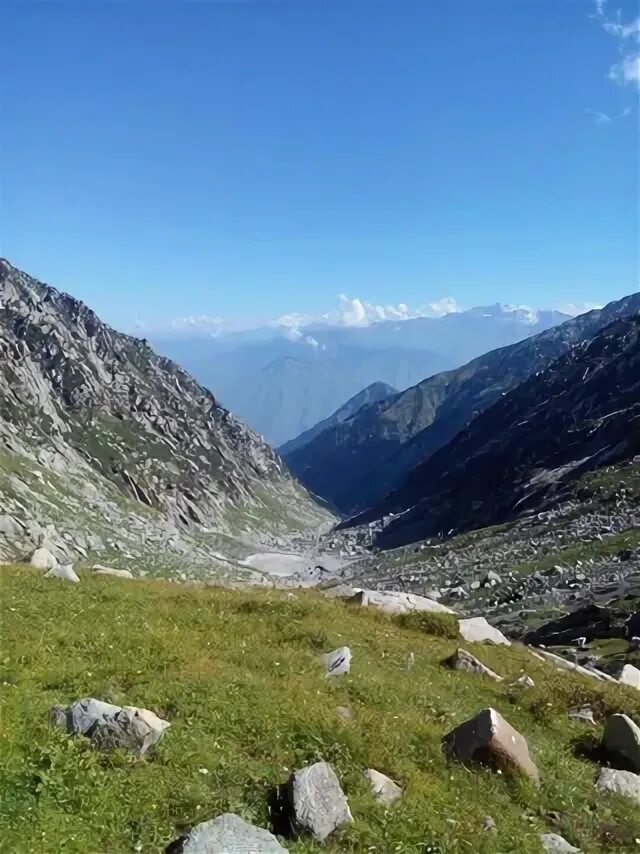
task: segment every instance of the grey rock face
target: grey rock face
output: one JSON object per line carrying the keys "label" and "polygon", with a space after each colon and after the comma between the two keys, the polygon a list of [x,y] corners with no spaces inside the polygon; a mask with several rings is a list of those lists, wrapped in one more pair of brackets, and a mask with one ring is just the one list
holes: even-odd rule
{"label": "grey rock face", "polygon": [[386,613],[393,615],[421,611],[454,614],[453,610],[437,602],[422,596],[393,591],[360,590],[348,602],[365,607],[374,607]]}
{"label": "grey rock face", "polygon": [[370,783],[372,792],[375,798],[381,803],[387,806],[392,804],[402,796],[402,789],[392,780],[389,777],[374,769],[369,769],[363,773]]}
{"label": "grey rock face", "polygon": [[608,792],[620,795],[634,801],[640,805],[640,775],[627,771],[619,770],[608,768],[602,768],[596,784],[596,788],[601,791]]}
{"label": "grey rock face", "polygon": [[614,714],[607,719],[603,736],[603,747],[614,757],[623,758],[630,766],[633,771],[640,772],[640,728],[631,718],[623,714]]}
{"label": "grey rock face", "polygon": [[553,833],[545,833],[540,835],[540,840],[546,854],[580,854],[580,850],[569,843],[560,835]]}
{"label": "grey rock face", "polygon": [[502,677],[497,674],[464,649],[459,648],[454,654],[443,662],[448,667],[454,670],[470,672],[485,676],[496,681],[502,681]]}
{"label": "grey rock face", "polygon": [[494,709],[488,708],[478,713],[475,717],[463,723],[444,737],[443,745],[448,757],[464,761],[479,761],[499,769],[503,768],[514,771],[527,777],[537,784],[539,783],[539,773],[530,756],[526,739],[516,730]]}
{"label": "grey rock face", "polygon": [[311,834],[317,841],[323,841],[340,826],[353,820],[346,798],[335,773],[328,763],[319,762],[293,773],[289,781],[288,788],[288,799],[291,821],[294,831],[299,834]]}
{"label": "grey rock face", "polygon": [[87,698],[76,701],[67,707],[55,706],[50,710],[50,719],[52,723],[63,728],[68,732],[87,736],[101,749],[123,748],[131,751],[141,757],[150,747],[158,742],[171,723],[160,718],[151,711],[135,707],[121,707],[91,698]]}
{"label": "grey rock face", "polygon": [[276,837],[267,830],[250,824],[235,814],[225,814],[214,819],[200,824],[193,828],[190,833],[172,849],[176,851],[180,850],[184,854],[286,854],[286,849],[281,846]]}

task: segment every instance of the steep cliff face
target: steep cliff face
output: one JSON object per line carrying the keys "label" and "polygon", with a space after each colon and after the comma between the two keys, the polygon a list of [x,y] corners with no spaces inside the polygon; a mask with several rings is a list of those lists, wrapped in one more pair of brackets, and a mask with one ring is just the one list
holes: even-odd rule
{"label": "steep cliff face", "polygon": [[177,541],[206,534],[246,535],[253,530],[280,532],[307,525],[326,515],[287,473],[275,452],[240,422],[178,365],[155,354],[145,342],[119,333],[102,323],[92,310],[75,299],[33,279],[4,261],[0,261],[0,490],[3,511],[14,520],[3,527],[20,529],[11,541],[20,543],[30,524],[41,525],[43,517],[57,528],[66,527],[72,539],[93,525],[85,516],[108,517],[115,543],[132,515],[140,517],[135,527],[144,543],[146,532],[161,528]]}
{"label": "steep cliff face", "polygon": [[455,439],[413,470],[403,485],[358,520],[362,522],[400,513],[379,535],[379,544],[387,546],[410,543],[429,536],[474,529],[506,521],[527,510],[536,509],[552,498],[556,500],[567,484],[586,471],[640,454],[640,314],[614,321],[589,340],[582,341],[540,373],[530,377],[473,420]]}
{"label": "steep cliff face", "polygon": [[602,309],[590,312],[518,343],[489,352],[454,370],[434,375],[395,396],[363,408],[352,417],[321,432],[303,447],[284,452],[284,457],[291,471],[312,491],[328,501],[345,515],[351,515],[375,505],[391,491],[399,487],[413,469],[453,439],[458,432],[517,385],[541,371],[576,344],[591,337],[618,317],[631,316],[640,312],[640,294],[633,294]]}

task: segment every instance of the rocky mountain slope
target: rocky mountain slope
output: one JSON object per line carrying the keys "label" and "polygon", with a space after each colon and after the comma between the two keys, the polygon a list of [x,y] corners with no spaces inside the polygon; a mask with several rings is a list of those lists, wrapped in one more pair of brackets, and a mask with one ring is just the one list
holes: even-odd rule
{"label": "rocky mountain slope", "polygon": [[347,400],[372,383],[381,381],[397,389],[404,389],[433,374],[454,368],[490,350],[516,342],[563,322],[567,316],[555,311],[531,312],[495,304],[439,317],[423,317],[395,321],[387,320],[363,326],[339,326],[322,323],[305,324],[298,327],[283,326],[232,334],[170,336],[158,334],[153,340],[157,348],[183,365],[202,383],[215,390],[221,401],[275,446],[282,445],[327,417]]}
{"label": "rocky mountain slope", "polygon": [[387,493],[400,486],[413,468],[449,442],[474,416],[492,406],[505,393],[532,375],[544,369],[576,343],[588,339],[613,320],[640,312],[640,294],[634,294],[598,310],[590,312],[513,345],[487,353],[458,369],[434,375],[390,399],[362,409],[351,419],[322,432],[304,448],[285,454],[285,459],[292,472],[313,492],[321,496],[347,516],[380,502]]}
{"label": "rocky mountain slope", "polygon": [[561,496],[564,485],[586,471],[633,457],[640,452],[640,314],[616,320],[589,340],[582,341],[540,373],[530,377],[473,420],[462,432],[412,472],[403,486],[389,495],[383,502],[365,513],[360,521],[369,521],[398,513],[379,534],[380,544],[395,545],[506,522],[528,509],[538,509]]}
{"label": "rocky mountain slope", "polygon": [[43,543],[61,558],[100,552],[107,555],[146,555],[152,562],[157,552],[164,552],[163,561],[189,553],[194,561],[212,567],[218,559],[213,549],[231,541],[249,540],[257,530],[266,538],[315,525],[330,518],[287,473],[277,455],[179,366],[155,354],[146,342],[120,334],[101,322],[86,305],[26,275],[4,260],[0,262],[0,528],[0,558],[20,556]]}
{"label": "rocky mountain slope", "polygon": [[362,407],[385,400],[397,394],[397,390],[385,383],[377,382],[372,384],[351,398],[330,416],[290,441],[281,446],[278,451],[281,456],[286,456],[306,446],[322,432],[353,417]]}

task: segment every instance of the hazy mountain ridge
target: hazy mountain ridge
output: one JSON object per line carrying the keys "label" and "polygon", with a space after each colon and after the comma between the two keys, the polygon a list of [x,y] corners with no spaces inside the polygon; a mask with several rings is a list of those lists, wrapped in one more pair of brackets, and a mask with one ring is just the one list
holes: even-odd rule
{"label": "hazy mountain ridge", "polygon": [[613,319],[640,312],[640,294],[634,294],[600,309],[592,311],[512,345],[484,354],[458,369],[434,375],[390,399],[364,408],[354,417],[321,433],[303,449],[284,455],[289,467],[308,488],[348,515],[371,507],[400,485],[416,465],[450,441],[474,416],[490,407],[506,392],[535,372],[542,370],[576,343],[590,337]]}
{"label": "hazy mountain ridge", "polygon": [[380,536],[380,543],[397,545],[448,532],[476,529],[506,521],[522,512],[543,505],[551,496],[556,501],[564,484],[592,468],[630,458],[640,452],[640,315],[636,314],[613,321],[591,339],[580,342],[543,371],[535,373],[478,416],[448,444],[411,472],[404,485],[362,516],[359,522],[379,518],[389,513],[402,514],[385,527]]}
{"label": "hazy mountain ridge", "polygon": [[103,528],[119,549],[147,551],[151,542],[185,552],[185,538],[214,533],[239,534],[257,530],[276,531],[295,524],[288,509],[293,500],[305,520],[328,518],[288,474],[274,451],[238,420],[176,363],[156,355],[145,342],[120,334],[101,322],[86,305],[28,276],[3,260],[0,266],[0,498],[6,517],[0,531],[0,549],[9,554],[45,537],[64,552],[64,537],[87,551],[87,530],[96,538]]}
{"label": "hazy mountain ridge", "polygon": [[201,334],[153,338],[158,349],[180,362],[208,387],[215,388],[220,400],[276,446],[284,444],[328,417],[349,399],[371,384],[380,381],[399,389],[407,388],[434,374],[456,367],[489,350],[513,343],[562,322],[567,316],[555,311],[540,311],[495,305],[433,317],[387,320],[369,324],[340,326],[316,322],[299,326],[277,326],[205,337]]}

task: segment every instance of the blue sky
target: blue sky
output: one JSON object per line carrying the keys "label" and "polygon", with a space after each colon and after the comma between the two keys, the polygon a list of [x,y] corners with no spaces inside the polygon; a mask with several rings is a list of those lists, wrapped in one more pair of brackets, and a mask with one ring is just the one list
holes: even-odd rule
{"label": "blue sky", "polygon": [[153,325],[181,315],[210,314],[230,318],[268,318],[290,311],[317,312],[330,309],[340,292],[372,302],[421,304],[448,295],[467,306],[498,301],[548,306],[574,302],[603,302],[637,289],[638,94],[636,4],[580,0],[247,0],[175,2],[37,2],[6,0],[3,6],[3,195],[0,251],[21,268],[87,301],[109,321],[130,329],[138,320]]}

